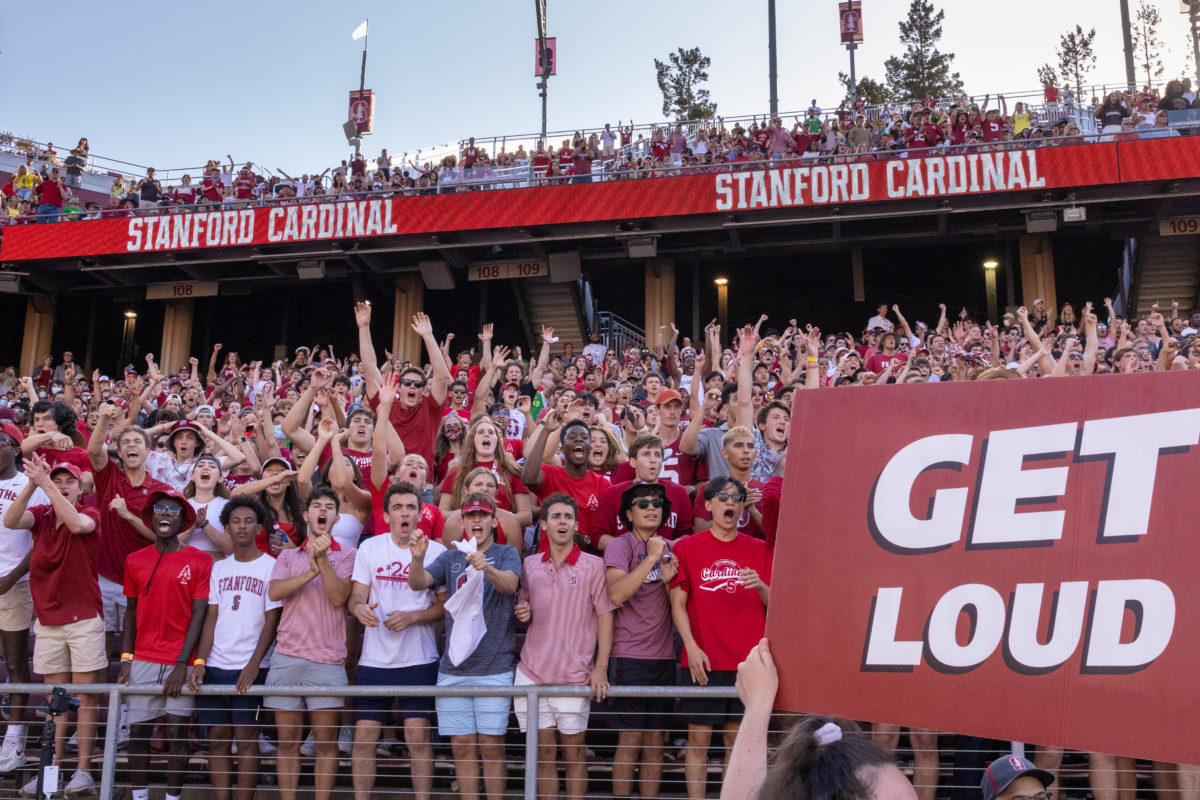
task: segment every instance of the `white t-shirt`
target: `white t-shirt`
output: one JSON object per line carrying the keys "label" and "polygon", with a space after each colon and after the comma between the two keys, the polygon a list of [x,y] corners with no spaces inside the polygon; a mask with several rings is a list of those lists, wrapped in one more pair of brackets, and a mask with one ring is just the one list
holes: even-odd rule
{"label": "white t-shirt", "polygon": [[[407,581],[412,560],[411,551],[395,544],[388,532],[369,538],[360,545],[355,561],[352,581],[369,587],[368,603],[379,603],[373,611],[381,622],[379,626],[365,628],[360,665],[382,668],[404,667],[437,662],[440,656],[435,640],[435,626],[430,624],[413,625],[399,632],[391,632],[381,624],[391,611],[421,611],[435,603],[435,592],[430,589],[415,591],[410,588]],[[446,548],[438,542],[430,541],[425,564],[432,563]]]}
{"label": "white t-shirt", "polygon": [[603,130],[600,135],[603,147],[608,148],[613,147],[615,140],[615,133],[610,130]]}
{"label": "white t-shirt", "polygon": [[509,409],[509,422],[506,432],[506,438],[524,439],[524,435],[527,424],[527,420],[524,413],[517,409]]}
{"label": "white t-shirt", "polygon": [[[33,538],[30,530],[15,530],[7,528],[0,522],[0,576],[7,574],[17,567],[32,548]],[[18,471],[13,477],[7,480],[0,480],[0,521],[29,481],[24,473]],[[38,505],[50,505],[50,500],[40,488],[34,491],[27,506],[28,509]],[[20,580],[27,581],[29,577],[27,572]]]}
{"label": "white t-shirt", "polygon": [[[198,502],[194,497],[187,500],[193,509],[197,511],[202,507],[207,507],[206,517],[209,525],[221,532],[225,531],[220,520],[221,512],[228,501],[224,498],[214,497],[209,503]],[[220,552],[220,548],[210,539],[205,529],[197,527],[188,538],[187,544],[199,550],[207,552]]]}
{"label": "white t-shirt", "polygon": [[[207,660],[207,666],[229,670],[242,670],[252,657],[264,624],[266,611],[282,607],[282,602],[268,599],[268,587],[276,558],[261,553],[254,561],[242,562],[231,556],[214,563],[210,580],[209,606],[219,606],[212,650]],[[269,667],[269,655],[263,658],[262,667]]]}

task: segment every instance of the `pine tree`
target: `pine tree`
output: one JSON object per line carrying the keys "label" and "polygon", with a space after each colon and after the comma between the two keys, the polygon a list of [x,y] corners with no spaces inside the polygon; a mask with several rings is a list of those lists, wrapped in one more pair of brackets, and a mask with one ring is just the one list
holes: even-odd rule
{"label": "pine tree", "polygon": [[1075,29],[1060,36],[1060,44],[1056,51],[1059,63],[1059,70],[1065,78],[1074,80],[1075,91],[1082,92],[1085,80],[1095,66],[1096,58],[1092,47],[1096,34],[1095,28],[1084,32],[1081,26],[1076,25]]}
{"label": "pine tree", "polygon": [[867,104],[872,106],[885,104],[888,100],[889,96],[886,86],[866,76],[857,77],[856,85],[853,92],[850,83],[850,76],[846,73],[839,71],[838,78],[839,82],[845,89],[845,94],[841,101],[847,104],[853,103],[860,96],[865,97]]}
{"label": "pine tree", "polygon": [[1163,45],[1158,33],[1161,17],[1159,10],[1145,1],[1141,0],[1132,27],[1132,43],[1134,53],[1146,75],[1147,84],[1152,83],[1153,79],[1164,75],[1164,66],[1160,55]]}
{"label": "pine tree", "polygon": [[1058,86],[1059,80],[1058,76],[1054,68],[1049,63],[1045,63],[1037,69],[1039,81],[1043,87],[1047,87]]}
{"label": "pine tree", "polygon": [[935,10],[930,0],[912,0],[907,18],[899,23],[901,44],[906,48],[903,56],[894,56],[885,61],[886,81],[891,96],[901,99],[921,99],[928,93],[942,98],[960,94],[964,88],[959,73],[950,71],[955,54],[939,52],[937,45],[942,36],[943,10]]}
{"label": "pine tree", "polygon": [[707,80],[711,59],[702,55],[699,48],[685,49],[681,47],[669,56],[669,63],[655,59],[657,82],[663,96],[662,114],[681,121],[710,119],[716,115],[717,105],[709,100],[709,91],[698,86]]}

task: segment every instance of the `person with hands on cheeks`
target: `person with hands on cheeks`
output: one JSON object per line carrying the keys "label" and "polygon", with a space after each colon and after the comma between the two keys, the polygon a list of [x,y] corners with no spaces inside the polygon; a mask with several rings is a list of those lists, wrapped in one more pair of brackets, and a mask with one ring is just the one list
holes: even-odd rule
{"label": "person with hands on cheeks", "polygon": [[[422,506],[419,487],[402,481],[388,487],[382,498],[389,532],[367,538],[357,552],[348,609],[364,627],[362,651],[358,664],[356,684],[379,686],[434,686],[438,680],[437,623],[444,618],[445,591],[411,589],[407,580],[413,558],[411,547],[413,537],[419,536]],[[374,788],[376,747],[395,697],[355,697],[356,722],[352,763],[355,794],[361,800],[369,798]],[[411,775],[417,799],[428,800],[433,782],[433,752],[429,733],[435,701],[430,697],[404,697],[400,700],[406,746],[409,750]],[[425,555],[439,556],[445,549],[439,542],[425,542]],[[381,420],[388,425],[381,403]]]}
{"label": "person with hands on cheeks", "polygon": [[[688,670],[691,685],[733,686],[738,664],[763,635],[769,591],[771,564],[765,542],[737,532],[737,524],[747,498],[746,488],[738,479],[726,476],[709,480],[703,495],[713,520],[712,527],[676,543],[673,552],[679,563],[670,591],[672,616],[684,644],[682,666]],[[680,712],[688,721],[685,775],[690,798],[703,799],[707,773],[707,754],[714,726],[723,725],[726,748],[732,746],[743,708],[738,700],[719,698],[686,698],[680,702]]]}
{"label": "person with hands on cheeks", "polygon": [[[674,633],[667,586],[678,572],[678,562],[671,554],[672,543],[659,534],[663,520],[671,514],[672,506],[665,486],[654,483],[634,483],[621,496],[620,513],[629,531],[610,541],[604,552],[608,597],[616,607],[609,675],[612,685],[672,686],[676,680],[673,640]],[[611,698],[613,716],[610,726],[619,729],[618,746],[613,761],[613,790],[616,797],[631,797],[635,766],[640,764],[639,785],[641,798],[658,797],[662,768],[662,733],[658,727],[674,707],[672,698]]]}
{"label": "person with hands on cheeks", "polygon": [[[275,646],[266,686],[345,686],[348,682],[344,664],[347,656],[346,635],[346,609],[357,550],[339,544],[331,535],[339,514],[339,495],[329,487],[316,487],[309,496],[303,517],[309,535],[301,547],[282,550],[275,562],[268,587],[268,598],[284,603]],[[300,751],[305,709],[308,713],[315,743],[314,787],[317,800],[328,800],[336,780],[338,764],[338,714],[344,702],[340,697],[314,696],[265,696],[264,706],[275,709],[279,741],[277,767],[280,792],[284,800],[295,800],[300,776]]]}
{"label": "person with hands on cheeks", "polygon": [[841,800],[917,800],[913,786],[897,767],[894,759],[864,735],[855,723],[821,716],[810,716],[795,725],[783,739],[772,762],[768,764],[768,731],[779,681],[767,639],[763,638],[751,650],[737,668],[736,688],[745,710],[730,757],[719,800],[751,800],[755,798],[800,798],[835,797]]}
{"label": "person with hands on cheeks", "polygon": [[[19,491],[7,506],[2,523],[6,547],[21,542],[21,532],[32,532],[31,546],[18,566],[4,577],[3,583],[14,582],[28,571],[29,581],[14,584],[24,588],[29,605],[26,609],[19,641],[14,642],[15,632],[7,629],[2,633],[10,682],[30,681],[26,653],[30,614],[36,613],[33,668],[51,686],[66,683],[95,683],[104,681],[108,667],[100,591],[96,579],[96,556],[100,511],[81,504],[83,481],[79,468],[69,463],[52,465],[36,455],[25,460],[25,472],[0,478],[7,486],[20,485]],[[64,790],[68,795],[94,788],[90,765],[97,720],[96,696],[82,694],[78,714],[79,746],[77,768]],[[26,696],[13,694],[10,721],[1,752],[4,772],[11,772],[25,762],[23,713]],[[4,476],[19,445],[14,425],[0,422],[0,476]],[[56,730],[54,764],[63,762],[68,725],[62,724]],[[21,791],[31,796],[36,790],[36,777]],[[10,605],[5,611],[5,620],[12,622],[16,610]],[[15,648],[21,655],[21,661],[11,660]],[[10,586],[5,596],[16,590]],[[0,507],[7,504],[0,496]]]}
{"label": "person with hands on cheeks", "polygon": [[[577,503],[570,495],[560,492],[549,495],[543,503],[541,527],[549,549],[525,558],[523,584],[514,610],[517,620],[529,624],[513,685],[589,685],[592,697],[539,698],[538,721],[538,787],[541,797],[559,796],[557,753],[560,746],[565,764],[566,796],[584,797],[587,787],[587,762],[584,743],[592,698],[604,700],[609,689],[608,668],[613,636],[613,604],[608,597],[603,559],[582,552],[577,544]],[[523,733],[527,725],[527,699],[517,696],[513,701],[518,724]]]}
{"label": "person with hands on cheeks", "polygon": [[119,682],[131,686],[163,683],[161,695],[130,695],[126,701],[131,731],[129,764],[134,800],[148,800],[150,745],[154,722],[164,717],[169,744],[166,797],[177,800],[181,794],[188,753],[186,726],[194,705],[192,696],[181,694],[206,618],[213,560],[205,553],[182,543],[179,534],[194,527],[195,513],[185,499],[171,491],[155,491],[150,495],[142,511],[142,520],[155,537],[155,543],[129,555],[124,566],[124,593],[127,598]]}
{"label": "person with hands on cheeks", "polygon": [[[496,501],[482,492],[466,494],[460,511],[464,535],[474,541],[476,550],[468,555],[456,547],[447,549],[426,565],[431,543],[423,533],[413,537],[410,547],[412,559],[408,576],[409,587],[417,591],[443,586],[449,598],[469,583],[468,566],[483,573],[482,615],[486,630],[471,652],[455,664],[447,647],[438,664],[438,686],[510,686],[513,682],[515,635],[514,603],[520,577],[521,564],[516,547],[494,542]],[[440,735],[450,737],[460,791],[464,797],[478,797],[481,762],[485,792],[490,800],[503,800],[507,771],[504,741],[511,706],[507,697],[473,697],[455,698],[438,696],[435,702]],[[455,641],[457,621],[449,612],[445,618],[447,643]],[[459,636],[470,628],[459,629]]]}
{"label": "person with hands on cheeks", "polygon": [[[252,798],[257,784],[259,763],[258,720],[260,697],[244,695],[251,686],[265,683],[269,651],[274,642],[283,604],[266,596],[276,559],[259,551],[256,544],[257,533],[266,520],[266,511],[255,498],[239,496],[220,509],[220,522],[233,547],[232,555],[213,564],[209,587],[208,612],[199,643],[197,664],[189,674],[188,687],[196,695],[197,719],[209,732],[210,774],[216,800],[230,800],[231,778],[234,773],[231,752],[236,740],[238,800]],[[236,685],[238,696],[203,694],[203,685]]]}

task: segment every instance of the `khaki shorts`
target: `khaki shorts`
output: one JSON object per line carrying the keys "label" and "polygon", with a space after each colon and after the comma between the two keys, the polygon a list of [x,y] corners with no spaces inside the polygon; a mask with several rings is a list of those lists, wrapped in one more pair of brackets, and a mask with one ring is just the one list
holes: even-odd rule
{"label": "khaki shorts", "polygon": [[65,673],[85,673],[107,668],[108,664],[105,635],[104,621],[98,616],[90,619],[54,626],[46,626],[37,621],[34,628],[35,636],[33,659],[33,670],[42,675]]}
{"label": "khaki shorts", "polygon": [[22,580],[17,583],[6,593],[0,596],[0,630],[13,632],[28,631],[33,618],[33,607],[29,580]]}
{"label": "khaki shorts", "polygon": [[[557,729],[559,733],[569,735],[581,733],[587,730],[591,703],[591,697],[548,697],[540,696],[538,706],[538,729]],[[527,725],[527,698],[523,696],[514,696],[513,700],[514,710],[520,730],[525,733]],[[518,666],[515,672],[513,686],[533,685],[533,680],[523,673]]]}

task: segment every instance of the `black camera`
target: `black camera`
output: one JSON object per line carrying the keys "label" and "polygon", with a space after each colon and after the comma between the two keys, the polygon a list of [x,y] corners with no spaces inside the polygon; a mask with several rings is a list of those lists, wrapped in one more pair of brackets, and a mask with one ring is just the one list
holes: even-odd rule
{"label": "black camera", "polygon": [[79,709],[80,702],[79,698],[69,693],[61,687],[55,687],[46,702],[38,709],[40,714],[52,716],[59,716]]}

